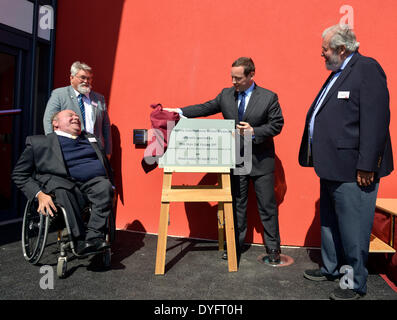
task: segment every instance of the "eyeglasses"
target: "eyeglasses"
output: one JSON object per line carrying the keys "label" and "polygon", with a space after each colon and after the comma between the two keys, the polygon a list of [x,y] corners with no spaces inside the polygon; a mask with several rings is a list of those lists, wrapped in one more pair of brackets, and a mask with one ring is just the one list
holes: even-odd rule
{"label": "eyeglasses", "polygon": [[85,82],[87,81],[88,82],[92,81],[93,77],[79,76],[74,76],[80,80],[80,81]]}

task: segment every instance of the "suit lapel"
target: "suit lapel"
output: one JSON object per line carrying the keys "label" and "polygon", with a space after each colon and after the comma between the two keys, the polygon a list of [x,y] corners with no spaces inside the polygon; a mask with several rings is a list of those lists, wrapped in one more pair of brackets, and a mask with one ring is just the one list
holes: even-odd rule
{"label": "suit lapel", "polygon": [[59,141],[56,133],[53,132],[53,133],[48,134],[47,137],[49,140],[50,145],[52,152],[52,153],[58,161],[59,161],[60,165],[59,167],[63,169],[61,170],[64,170],[65,175],[67,175],[67,172],[63,156]]}
{"label": "suit lapel", "polygon": [[95,126],[95,122],[98,110],[98,102],[94,93],[91,91],[89,95],[91,101],[92,111],[92,118],[94,126]]}
{"label": "suit lapel", "polygon": [[228,103],[225,105],[232,106],[232,109],[230,110],[232,114],[231,116],[223,116],[226,118],[234,119],[237,125],[239,123],[238,112],[238,93],[233,89],[229,92],[231,92],[230,97],[230,103]]}
{"label": "suit lapel", "polygon": [[69,86],[68,89],[68,93],[73,103],[74,109],[75,112],[80,116],[81,116],[81,112],[76,95],[72,86]]}
{"label": "suit lapel", "polygon": [[96,142],[92,142],[95,140],[90,141],[89,137],[90,138],[95,139],[97,142],[97,138],[94,135],[88,134],[85,132],[84,133],[84,138],[86,138],[89,142],[95,151],[99,160],[100,160],[107,173],[108,177],[110,177],[109,169],[106,164],[105,161],[103,153],[98,146],[98,143]]}
{"label": "suit lapel", "polygon": [[[73,111],[75,111],[79,117],[81,119],[82,119],[82,115],[79,104],[78,105],[78,100],[76,95],[72,86],[69,86],[68,88],[68,92],[71,99],[73,103],[74,108]],[[81,121],[81,129],[84,130],[85,128],[83,121]]]}
{"label": "suit lapel", "polygon": [[243,116],[243,121],[247,121],[246,120],[251,112],[252,114],[252,110],[254,110],[254,109],[259,97],[258,91],[256,89],[256,83],[255,86],[250,98],[247,106]]}
{"label": "suit lapel", "polygon": [[312,113],[314,110],[314,108],[322,92],[328,83],[331,79],[333,77],[334,73],[331,73],[326,80],[320,90],[318,94],[314,100],[308,111],[306,119],[306,123],[309,123]]}
{"label": "suit lapel", "polygon": [[341,73],[333,85],[328,92],[323,101],[318,112],[319,114],[324,107],[328,101],[338,89],[339,88],[350,73],[352,69],[352,67],[359,57],[360,55],[361,54],[358,53],[354,54],[349,62],[342,71]]}

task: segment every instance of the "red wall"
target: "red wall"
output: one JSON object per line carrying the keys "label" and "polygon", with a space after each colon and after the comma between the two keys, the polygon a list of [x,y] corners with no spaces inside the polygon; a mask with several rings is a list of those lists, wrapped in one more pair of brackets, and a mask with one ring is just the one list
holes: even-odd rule
{"label": "red wall", "polygon": [[[215,97],[221,89],[231,85],[230,65],[238,56],[251,56],[256,64],[256,83],[278,93],[285,120],[284,130],[275,140],[278,159],[277,166],[280,229],[282,245],[318,246],[320,241],[318,200],[319,196],[319,181],[312,168],[301,168],[296,161],[306,112],[328,74],[321,56],[321,33],[326,27],[338,23],[344,14],[339,12],[342,5],[350,5],[354,11],[354,25],[362,54],[374,57],[380,62],[388,77],[392,111],[391,128],[393,147],[397,149],[396,115],[394,105],[397,82],[395,78],[396,62],[397,4],[396,0],[334,1],[306,0],[302,1],[290,0],[279,1],[269,0],[238,1],[234,0],[170,0],[164,1],[108,0],[60,0],[58,11],[55,82],[55,87],[68,84],[68,69],[74,60],[83,60],[95,69],[94,89],[104,94],[108,102],[115,143],[112,160],[116,172],[119,195],[117,214],[117,226],[157,234],[162,184],[162,170],[158,168],[146,174],[141,165],[144,149],[136,148],[132,143],[132,129],[150,128],[150,104],[159,102],[168,107],[183,106],[206,101]],[[213,239],[217,238],[216,209],[215,204],[177,204],[171,204],[169,234]],[[249,229],[247,238],[249,242],[262,243],[261,226],[256,210],[255,196],[252,192],[249,207]],[[397,175],[393,174],[380,182],[379,197],[396,197]],[[174,183],[200,183],[215,182],[215,176],[199,174],[177,174]]]}

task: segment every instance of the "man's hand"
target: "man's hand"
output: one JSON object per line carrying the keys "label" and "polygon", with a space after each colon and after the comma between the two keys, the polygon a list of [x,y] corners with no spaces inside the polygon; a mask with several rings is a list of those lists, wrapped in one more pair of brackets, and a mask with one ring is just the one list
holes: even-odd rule
{"label": "man's hand", "polygon": [[40,191],[37,196],[38,202],[39,200],[39,205],[37,211],[38,212],[46,216],[48,214],[52,217],[54,216],[53,211],[52,213],[51,207],[56,213],[57,211],[56,207],[52,200],[52,198],[50,195],[43,193],[45,192]]}
{"label": "man's hand", "polygon": [[374,172],[370,172],[359,170],[357,170],[357,182],[360,187],[363,187],[368,186],[374,182]]}
{"label": "man's hand", "polygon": [[249,131],[250,131],[253,136],[254,134],[254,130],[249,123],[245,122],[243,122],[241,121],[240,123],[236,125],[236,127],[239,131],[240,135],[244,135],[244,131],[248,130]]}

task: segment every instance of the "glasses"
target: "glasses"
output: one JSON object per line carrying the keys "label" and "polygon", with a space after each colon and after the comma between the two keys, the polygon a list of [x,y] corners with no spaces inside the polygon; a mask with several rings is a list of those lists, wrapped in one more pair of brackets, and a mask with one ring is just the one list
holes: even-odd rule
{"label": "glasses", "polygon": [[93,77],[79,76],[74,76],[77,78],[81,81],[84,82],[88,82],[92,81]]}

